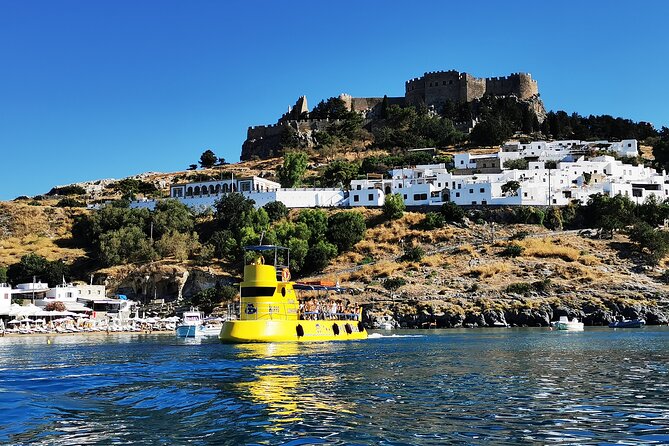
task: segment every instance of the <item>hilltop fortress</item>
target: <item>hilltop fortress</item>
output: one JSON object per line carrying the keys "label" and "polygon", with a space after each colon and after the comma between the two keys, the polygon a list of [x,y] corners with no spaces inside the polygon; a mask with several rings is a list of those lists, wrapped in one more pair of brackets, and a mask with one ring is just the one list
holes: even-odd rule
{"label": "hilltop fortress", "polygon": [[[486,94],[500,97],[511,96],[529,103],[541,122],[545,113],[543,104],[539,98],[538,84],[529,73],[514,73],[505,77],[478,78],[466,73],[451,70],[445,71],[426,72],[423,76],[406,81],[404,97],[387,97],[388,105],[411,106],[425,105],[439,112],[447,102],[457,103],[470,102],[481,98]],[[306,96],[301,96],[294,105],[275,124],[248,127],[247,138],[242,147],[241,160],[248,160],[254,157],[265,158],[280,154],[282,138],[290,129],[294,130],[307,146],[311,146],[312,142],[311,133],[327,129],[334,121],[326,119],[311,119]],[[368,122],[377,117],[384,99],[383,97],[353,97],[347,94],[342,94],[338,97],[343,100],[349,110],[360,113]],[[472,122],[455,124],[464,131],[472,130]]]}

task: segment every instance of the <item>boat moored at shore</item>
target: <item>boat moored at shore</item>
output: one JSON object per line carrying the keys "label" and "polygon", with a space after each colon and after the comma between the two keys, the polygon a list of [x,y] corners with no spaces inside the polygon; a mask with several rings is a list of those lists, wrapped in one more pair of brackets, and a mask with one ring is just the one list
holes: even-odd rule
{"label": "boat moored at shore", "polygon": [[558,330],[569,331],[584,331],[584,323],[579,321],[576,317],[569,320],[567,316],[560,316],[559,321],[553,322],[553,326]]}
{"label": "boat moored at shore", "polygon": [[645,324],[645,319],[638,319],[628,320],[626,319],[621,321],[616,321],[609,324],[609,328],[642,328]]}

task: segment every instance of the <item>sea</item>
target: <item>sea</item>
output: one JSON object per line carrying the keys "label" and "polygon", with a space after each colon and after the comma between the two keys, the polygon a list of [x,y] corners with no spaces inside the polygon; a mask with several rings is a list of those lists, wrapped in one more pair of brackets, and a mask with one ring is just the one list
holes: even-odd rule
{"label": "sea", "polygon": [[245,444],[274,445],[338,444],[345,445],[511,445],[515,444],[604,445],[669,444],[669,328],[615,329],[587,327],[584,332],[561,332],[528,328],[374,331],[368,340],[355,342],[224,345],[213,339],[178,340],[172,334],[118,334],[12,337],[0,338],[0,443],[15,445],[232,445]]}

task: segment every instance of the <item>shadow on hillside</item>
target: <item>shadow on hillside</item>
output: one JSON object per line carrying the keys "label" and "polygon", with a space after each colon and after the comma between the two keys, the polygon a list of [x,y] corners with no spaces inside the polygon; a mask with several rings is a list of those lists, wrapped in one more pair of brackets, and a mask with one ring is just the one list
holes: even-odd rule
{"label": "shadow on hillside", "polygon": [[367,219],[366,224],[367,228],[372,228],[380,225],[386,222],[388,220],[387,219],[382,212],[381,214],[374,216],[371,217]]}
{"label": "shadow on hillside", "polygon": [[72,238],[61,238],[53,240],[54,244],[60,248],[69,249],[88,249],[88,244],[79,240]]}
{"label": "shadow on hillside", "polygon": [[635,248],[634,243],[626,242],[613,241],[609,243],[609,247],[617,252],[619,258],[631,261],[634,265],[632,271],[636,273],[642,273],[645,271],[646,263],[644,258],[639,253]]}

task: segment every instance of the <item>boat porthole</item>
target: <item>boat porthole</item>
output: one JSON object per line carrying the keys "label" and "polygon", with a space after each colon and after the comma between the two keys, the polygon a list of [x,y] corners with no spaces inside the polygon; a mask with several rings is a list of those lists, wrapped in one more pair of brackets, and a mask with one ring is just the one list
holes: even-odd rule
{"label": "boat porthole", "polygon": [[282,296],[285,297],[286,293],[286,288],[284,287],[282,287],[281,292]]}
{"label": "boat porthole", "polygon": [[340,331],[339,326],[335,323],[332,328],[333,330],[334,335],[339,335]]}
{"label": "boat porthole", "polygon": [[358,331],[360,332],[364,332],[364,326],[362,322],[358,322]]}
{"label": "boat porthole", "polygon": [[350,334],[352,333],[352,329],[351,325],[347,323],[345,326],[345,331],[348,333],[346,334]]}
{"label": "boat porthole", "polygon": [[304,330],[301,324],[298,324],[296,327],[296,332],[298,337],[300,337],[304,336]]}

